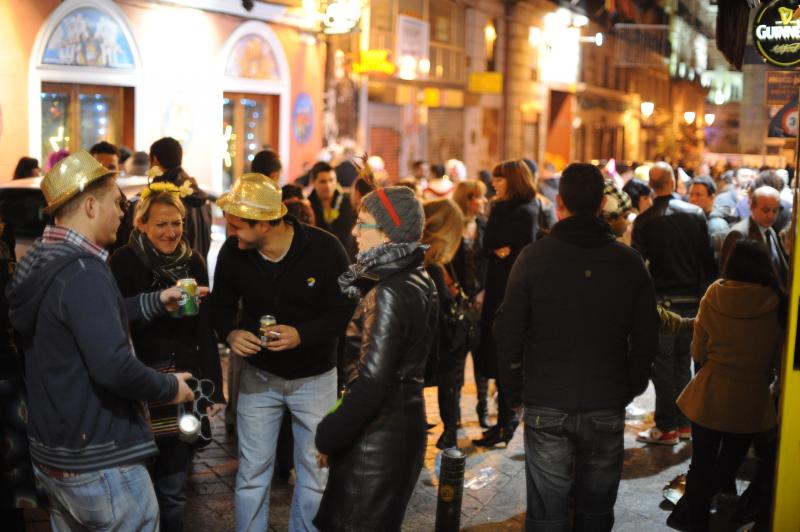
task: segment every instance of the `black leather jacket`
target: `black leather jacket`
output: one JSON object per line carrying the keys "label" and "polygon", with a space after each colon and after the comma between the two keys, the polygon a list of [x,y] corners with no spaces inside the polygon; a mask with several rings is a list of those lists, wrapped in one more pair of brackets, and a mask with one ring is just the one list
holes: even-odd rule
{"label": "black leather jacket", "polygon": [[660,196],[655,198],[652,207],[637,217],[634,223],[631,245],[643,255],[648,264],[658,295],[675,295],[701,297],[705,289],[717,276],[717,268],[709,237],[706,218],[702,210],[698,207],[670,196]]}
{"label": "black leather jacket", "polygon": [[422,395],[423,375],[436,330],[438,318],[438,298],[433,282],[422,266],[424,254],[418,251],[393,263],[372,268],[357,281],[364,295],[348,327],[344,370],[348,391],[338,409],[327,415],[317,427],[316,444],[320,452],[330,456],[330,476],[315,524],[321,530],[399,530],[406,506],[422,467],[426,440],[424,403]]}

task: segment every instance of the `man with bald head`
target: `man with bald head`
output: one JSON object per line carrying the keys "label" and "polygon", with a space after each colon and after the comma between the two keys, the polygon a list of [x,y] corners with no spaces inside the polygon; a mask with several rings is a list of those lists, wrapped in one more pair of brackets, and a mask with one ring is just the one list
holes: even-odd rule
{"label": "man with bald head", "polygon": [[764,244],[769,252],[779,280],[784,287],[786,283],[788,268],[787,259],[779,242],[777,235],[772,227],[781,208],[779,191],[769,186],[761,186],[753,191],[750,202],[750,216],[734,225],[728,234],[723,244],[721,256],[723,266],[735,242],[742,238],[754,239]]}
{"label": "man with bald head", "polygon": [[[662,306],[684,317],[692,317],[696,314],[699,302],[708,284],[716,278],[717,267],[709,237],[706,218],[703,209],[674,197],[675,177],[672,167],[664,162],[658,162],[649,171],[649,184],[655,195],[652,207],[637,217],[633,226],[632,244],[642,255],[647,262],[655,285],[658,301]],[[674,445],[681,439],[689,439],[691,435],[688,421],[677,408],[675,402],[679,394],[690,380],[690,336],[684,332],[676,335],[668,334],[659,336],[659,351],[655,357],[651,375],[656,394],[655,428],[638,434],[638,441],[655,444]]]}

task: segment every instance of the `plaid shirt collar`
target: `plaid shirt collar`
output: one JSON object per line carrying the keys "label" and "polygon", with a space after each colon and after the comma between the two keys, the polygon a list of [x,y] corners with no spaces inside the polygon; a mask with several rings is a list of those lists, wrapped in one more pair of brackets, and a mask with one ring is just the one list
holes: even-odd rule
{"label": "plaid shirt collar", "polygon": [[67,242],[77,246],[83,250],[97,256],[105,262],[108,258],[109,254],[106,250],[92,242],[80,233],[71,229],[61,226],[51,225],[47,225],[42,236],[43,242],[50,244],[54,243]]}

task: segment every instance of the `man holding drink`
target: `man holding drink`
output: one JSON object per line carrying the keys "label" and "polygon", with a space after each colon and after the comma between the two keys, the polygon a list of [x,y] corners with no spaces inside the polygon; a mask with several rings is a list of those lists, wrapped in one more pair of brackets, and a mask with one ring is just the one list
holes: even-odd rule
{"label": "man holding drink", "polygon": [[355,307],[339,289],[337,278],[349,266],[345,250],[333,235],[302,223],[290,215],[281,201],[281,190],[276,183],[264,175],[251,173],[241,176],[218,202],[233,234],[221,249],[216,268],[212,301],[215,328],[220,338],[225,339],[233,352],[245,358],[239,392],[237,419],[240,458],[235,497],[237,530],[263,530],[267,528],[269,489],[272,477],[276,443],[285,408],[292,414],[297,479],[290,516],[289,530],[314,530],[312,522],[327,481],[327,472],[317,467],[314,440],[317,424],[336,402],[336,359],[338,339],[343,333]]}

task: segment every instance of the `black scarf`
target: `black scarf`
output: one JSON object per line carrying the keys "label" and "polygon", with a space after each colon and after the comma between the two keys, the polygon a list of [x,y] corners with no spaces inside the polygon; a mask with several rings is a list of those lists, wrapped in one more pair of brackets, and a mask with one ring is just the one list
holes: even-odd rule
{"label": "black scarf", "polygon": [[428,246],[424,245],[419,242],[403,243],[388,242],[381,244],[363,252],[357,254],[355,263],[351,264],[347,270],[339,276],[338,283],[343,293],[354,299],[360,298],[361,294],[355,283],[357,279],[370,269],[376,266],[391,263],[411,254],[419,248],[425,250]]}
{"label": "black scarf", "polygon": [[190,277],[190,259],[193,251],[183,238],[174,252],[168,256],[158,251],[146,235],[137,229],[132,232],[129,241],[130,246],[136,256],[153,274],[153,287],[167,287],[172,286],[180,279]]}

